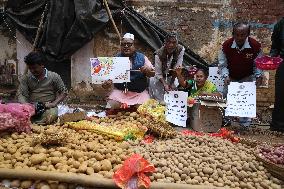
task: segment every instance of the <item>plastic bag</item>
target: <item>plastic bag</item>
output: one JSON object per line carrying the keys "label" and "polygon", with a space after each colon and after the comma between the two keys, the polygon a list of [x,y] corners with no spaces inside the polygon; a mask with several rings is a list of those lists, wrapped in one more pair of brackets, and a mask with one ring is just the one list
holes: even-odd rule
{"label": "plastic bag", "polygon": [[231,131],[225,128],[221,128],[218,133],[213,133],[209,134],[209,136],[216,137],[220,137],[224,139],[230,140],[230,141],[238,143],[240,140],[239,138],[234,136],[233,133],[234,135],[234,131]]}
{"label": "plastic bag", "polygon": [[[20,132],[30,132],[31,130],[31,126],[30,117],[35,114],[35,109],[33,105],[29,104],[10,103],[6,104],[0,104],[0,112],[3,116],[6,112],[5,117],[2,117],[2,121],[4,122],[4,119],[7,124],[3,125],[1,128],[1,130],[9,129],[10,130]],[[8,115],[9,113],[10,115],[10,116]]]}
{"label": "plastic bag", "polygon": [[150,186],[150,178],[144,174],[146,173],[150,173],[155,172],[155,168],[154,165],[152,165],[146,160],[141,156],[139,154],[135,154],[130,157],[130,158],[126,159],[121,168],[117,170],[114,174],[113,179],[117,186],[118,186],[123,189],[137,189],[142,187],[147,188],[151,187]]}

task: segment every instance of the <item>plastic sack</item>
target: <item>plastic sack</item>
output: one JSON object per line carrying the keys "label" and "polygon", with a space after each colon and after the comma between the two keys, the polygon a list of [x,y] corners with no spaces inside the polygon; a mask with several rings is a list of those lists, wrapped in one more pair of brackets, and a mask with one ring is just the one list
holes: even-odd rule
{"label": "plastic sack", "polygon": [[225,128],[221,128],[218,133],[213,133],[209,134],[209,136],[216,137],[220,137],[224,139],[230,140],[230,141],[238,143],[241,140],[237,137],[233,136],[234,132],[235,131],[231,131]]}
{"label": "plastic sack", "polygon": [[154,165],[152,165],[146,160],[141,156],[139,154],[135,154],[133,155],[127,159],[126,159],[121,168],[116,171],[113,176],[113,179],[117,186],[118,186],[123,189],[137,189],[142,187],[147,188],[151,187],[150,186],[150,178],[144,174],[146,173],[150,173],[155,172],[155,168]]}
{"label": "plastic sack", "polygon": [[0,114],[4,116],[1,117],[1,126],[0,130],[4,130],[9,129],[10,131],[25,132],[30,132],[31,130],[31,126],[30,117],[35,114],[35,109],[33,105],[29,104],[9,103],[7,104],[0,104]]}

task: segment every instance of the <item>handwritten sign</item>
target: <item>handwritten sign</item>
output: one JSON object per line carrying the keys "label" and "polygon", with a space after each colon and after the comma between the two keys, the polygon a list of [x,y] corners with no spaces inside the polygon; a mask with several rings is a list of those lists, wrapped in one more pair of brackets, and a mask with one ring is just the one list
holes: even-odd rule
{"label": "handwritten sign", "polygon": [[186,127],[187,115],[187,100],[188,94],[187,92],[179,91],[170,91],[170,92],[164,95],[164,99],[167,108],[165,113],[167,121],[174,124],[178,126]]}
{"label": "handwritten sign", "polygon": [[130,61],[128,57],[100,57],[96,58],[90,58],[91,69],[92,83],[99,84],[100,84],[109,79],[113,81],[113,83],[119,83],[130,82],[130,71],[129,73],[130,67]]}
{"label": "handwritten sign", "polygon": [[256,87],[255,82],[245,82],[241,83],[235,82],[231,82],[228,88],[227,103],[227,107],[225,113],[226,116],[251,117],[256,117]]}
{"label": "handwritten sign", "polygon": [[223,92],[224,86],[224,80],[221,75],[221,74],[218,73],[218,67],[209,67],[209,75],[208,80],[212,82],[212,83],[216,85],[217,89],[219,92]]}

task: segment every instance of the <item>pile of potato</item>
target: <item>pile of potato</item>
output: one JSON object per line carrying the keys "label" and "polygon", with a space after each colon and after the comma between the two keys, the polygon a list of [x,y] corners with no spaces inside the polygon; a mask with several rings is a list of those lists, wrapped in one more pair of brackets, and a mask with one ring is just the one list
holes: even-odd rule
{"label": "pile of potato", "polygon": [[214,137],[204,136],[178,136],[180,137],[170,140],[157,140],[150,144],[143,144],[137,145],[133,143],[134,152],[140,154],[157,168],[157,172],[150,177],[152,181],[168,183],[180,183],[196,185],[197,184],[208,185],[212,185],[221,187],[226,186],[232,188],[246,188],[250,189],[257,188],[257,189],[268,188],[279,189],[284,187],[283,183],[279,180],[271,176],[263,166],[262,163],[257,161],[253,153],[253,149],[248,146],[241,144],[235,144],[229,141]]}
{"label": "pile of potato", "polygon": [[126,158],[132,154],[132,153],[127,142],[118,143],[112,139],[105,136],[101,136],[85,130],[77,131],[66,128],[59,128],[54,126],[50,126],[45,128],[48,132],[53,133],[51,132],[62,130],[69,133],[69,138],[63,146],[55,146],[47,147],[40,145],[32,146],[33,142],[33,137],[38,134],[34,133],[30,135],[26,134],[18,134],[6,135],[0,139],[0,168],[10,168],[15,169],[28,168],[36,170],[50,171],[69,172],[91,175],[100,175],[108,178],[112,178],[113,174],[121,165]]}
{"label": "pile of potato", "polygon": [[[8,188],[18,188],[27,189],[31,188],[40,189],[73,189],[78,188],[76,187],[82,188],[81,186],[77,186],[73,184],[63,183],[55,181],[40,181],[22,180],[9,180],[5,179],[5,180],[0,181],[0,186]],[[86,187],[83,188],[87,189]]]}

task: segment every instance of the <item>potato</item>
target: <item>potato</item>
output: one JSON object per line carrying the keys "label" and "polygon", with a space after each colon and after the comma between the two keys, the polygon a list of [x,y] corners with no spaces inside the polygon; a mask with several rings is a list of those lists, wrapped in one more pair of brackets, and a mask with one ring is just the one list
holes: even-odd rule
{"label": "potato", "polygon": [[61,162],[61,158],[59,157],[50,157],[49,159],[52,164],[56,164]]}
{"label": "potato", "polygon": [[115,172],[123,165],[120,164],[118,165],[116,165],[113,169],[114,173]]}
{"label": "potato", "polygon": [[112,168],[111,162],[109,160],[105,159],[106,160],[101,161],[101,170],[106,171],[110,171]]}
{"label": "potato", "polygon": [[51,152],[50,155],[53,157],[62,157],[62,153],[59,151],[53,151],[55,152]]}
{"label": "potato", "polygon": [[48,185],[43,185],[39,188],[42,189],[50,189],[52,188]]}
{"label": "potato", "polygon": [[35,154],[30,157],[30,160],[33,165],[35,165],[43,162],[43,160],[44,162],[46,158],[46,154],[41,153],[39,154]]}
{"label": "potato", "polygon": [[95,173],[96,173],[100,172],[101,168],[101,163],[99,162],[95,162],[93,168]]}
{"label": "potato", "polygon": [[213,169],[209,167],[205,167],[204,169],[203,167],[203,171],[202,169],[203,173],[211,175],[212,173],[213,175],[214,170]]}
{"label": "potato", "polygon": [[114,173],[112,172],[107,172],[107,174],[106,172],[104,176],[109,179],[112,179]]}
{"label": "potato", "polygon": [[14,188],[19,188],[19,187],[21,184],[20,180],[13,180],[10,185],[11,188],[16,187]]}
{"label": "potato", "polygon": [[26,189],[30,188],[32,185],[33,184],[32,181],[22,181],[20,185],[21,188]]}
{"label": "potato", "polygon": [[87,167],[86,172],[88,175],[93,175],[94,173],[94,169],[91,167]]}
{"label": "potato", "polygon": [[81,158],[85,155],[83,153],[77,150],[73,152],[73,158],[77,160],[79,160],[79,158]]}
{"label": "potato", "polygon": [[61,182],[58,186],[58,189],[68,189],[68,184],[62,183]]}

